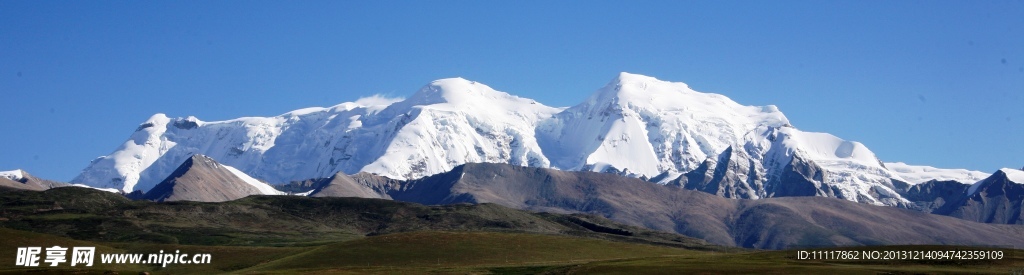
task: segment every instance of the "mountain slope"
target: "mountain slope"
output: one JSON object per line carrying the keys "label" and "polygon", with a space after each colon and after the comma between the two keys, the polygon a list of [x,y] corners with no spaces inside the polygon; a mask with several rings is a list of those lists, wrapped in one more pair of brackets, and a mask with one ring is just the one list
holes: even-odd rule
{"label": "mountain slope", "polygon": [[211,158],[197,154],[186,160],[170,175],[163,181],[144,195],[142,199],[157,201],[192,201],[217,202],[235,200],[251,195],[279,195],[283,193],[264,183],[258,181],[244,174],[229,166],[219,164]]}

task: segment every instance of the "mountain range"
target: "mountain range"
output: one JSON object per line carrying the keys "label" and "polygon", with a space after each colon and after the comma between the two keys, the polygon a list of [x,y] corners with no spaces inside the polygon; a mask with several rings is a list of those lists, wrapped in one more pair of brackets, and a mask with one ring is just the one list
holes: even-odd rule
{"label": "mountain range", "polygon": [[263,181],[273,184],[364,172],[399,180],[417,179],[442,173],[466,163],[504,163],[518,166],[612,173],[711,193],[730,198],[752,199],[793,196],[824,196],[877,205],[914,207],[914,203],[901,195],[897,187],[939,179],[971,184],[989,176],[985,173],[955,169],[944,169],[882,162],[865,145],[823,133],[806,132],[796,129],[776,106],[743,106],[722,95],[694,91],[683,83],[663,81],[642,75],[622,73],[577,106],[557,108],[495,90],[483,84],[459,78],[436,80],[404,100],[371,100],[343,103],[329,108],[307,108],[272,117],[248,117],[231,120],[207,122],[194,117],[172,118],[159,113],[142,123],[129,139],[111,154],[95,159],[72,182],[102,188],[149,191],[173,173],[182,162],[196,154],[203,154]]}

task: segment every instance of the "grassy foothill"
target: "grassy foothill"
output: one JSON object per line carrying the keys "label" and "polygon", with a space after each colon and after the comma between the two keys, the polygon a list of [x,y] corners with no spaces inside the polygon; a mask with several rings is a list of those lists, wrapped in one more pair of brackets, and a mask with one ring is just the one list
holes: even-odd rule
{"label": "grassy foothill", "polygon": [[[1004,249],[1007,259],[998,261],[888,261],[800,260],[796,251],[762,251],[716,246],[698,239],[620,224],[594,216],[526,212],[492,204],[427,206],[386,200],[347,198],[311,198],[256,196],[224,203],[203,203],[189,202],[159,203],[132,201],[113,194],[78,188],[60,188],[41,192],[0,192],[0,273],[136,274],[143,271],[155,274],[304,274],[308,273],[339,274],[632,274],[802,273],[865,274],[891,273],[1018,274],[1024,271],[1024,252]],[[14,267],[17,248],[26,246],[97,247],[95,266]],[[151,254],[160,252],[211,253],[211,264],[173,264],[166,267],[152,264],[102,264],[98,254],[111,253]],[[976,248],[945,246],[882,246],[874,247],[834,248],[823,250],[943,250]]]}

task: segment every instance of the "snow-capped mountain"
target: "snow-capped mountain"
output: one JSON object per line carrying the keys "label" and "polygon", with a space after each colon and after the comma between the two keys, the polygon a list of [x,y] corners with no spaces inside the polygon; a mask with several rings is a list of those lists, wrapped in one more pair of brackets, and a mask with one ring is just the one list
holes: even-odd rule
{"label": "snow-capped mountain", "polygon": [[685,84],[663,81],[647,76],[622,73],[579,105],[566,108],[555,108],[497,91],[483,84],[459,78],[438,80],[426,85],[408,99],[396,101],[350,102],[327,108],[308,108],[273,117],[250,117],[208,123],[193,117],[173,119],[159,113],[140,125],[132,137],[110,155],[96,159],[72,182],[126,190],[150,190],[193,154],[203,154],[266,182],[275,183],[366,172],[396,179],[414,179],[445,172],[461,164],[485,162],[523,166],[616,173],[738,198],[818,195],[874,204],[899,205],[908,202],[896,192],[892,181],[916,183],[920,173],[891,171],[865,145],[826,134],[796,130],[776,106],[744,106],[722,95],[694,91]]}
{"label": "snow-capped mountain", "polygon": [[296,180],[328,177],[340,171],[349,174],[364,171],[399,179],[416,178],[447,171],[460,164],[472,162],[496,162],[543,167],[550,166],[533,136],[536,123],[560,111],[531,100],[512,96],[476,82],[455,78],[434,81],[409,98],[398,102],[377,101],[344,103],[328,108],[308,108],[273,117],[248,117],[225,121],[205,122],[193,117],[171,119],[163,114],[156,114],[140,125],[132,137],[111,154],[94,160],[73,182],[127,190],[148,190],[163,179],[193,154],[203,154],[255,177],[275,184]]}

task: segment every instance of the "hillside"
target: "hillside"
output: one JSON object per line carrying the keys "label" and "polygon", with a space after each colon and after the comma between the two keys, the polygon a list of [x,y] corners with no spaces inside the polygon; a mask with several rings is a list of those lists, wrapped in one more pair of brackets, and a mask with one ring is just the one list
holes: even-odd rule
{"label": "hillside", "polygon": [[0,227],[22,230],[93,241],[133,242],[199,245],[307,245],[354,239],[370,235],[420,231],[467,231],[512,232],[573,236],[698,249],[719,249],[702,241],[678,235],[618,224],[601,218],[583,215],[564,215],[526,212],[493,204],[467,205],[425,206],[413,203],[361,198],[314,198],[290,196],[252,196],[238,200],[220,203],[131,201],[119,195],[82,188],[59,188],[40,192],[0,192]]}
{"label": "hillside", "polygon": [[351,180],[335,181],[334,185],[346,185],[333,190],[377,190],[377,197],[427,204],[478,203],[493,203],[517,209],[566,213],[589,213],[627,224],[686,235],[721,245],[768,249],[865,245],[926,244],[973,245],[1023,245],[1024,227],[1015,225],[984,224],[957,218],[892,207],[876,206],[831,198],[813,197],[793,197],[744,200],[729,199],[702,192],[604,173],[562,171],[550,169],[523,167],[501,164],[466,164],[448,172],[413,181],[395,181],[371,175],[359,174],[351,176]]}

